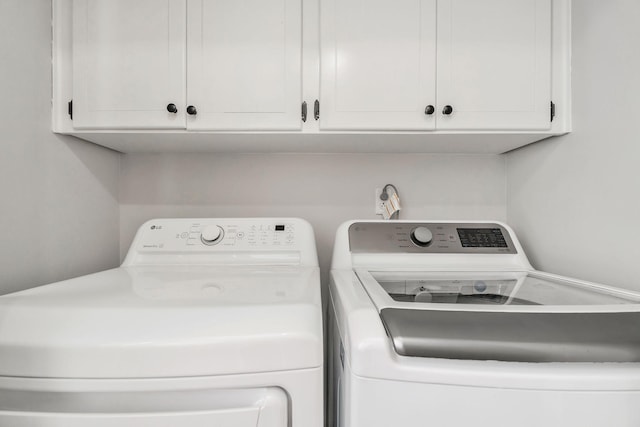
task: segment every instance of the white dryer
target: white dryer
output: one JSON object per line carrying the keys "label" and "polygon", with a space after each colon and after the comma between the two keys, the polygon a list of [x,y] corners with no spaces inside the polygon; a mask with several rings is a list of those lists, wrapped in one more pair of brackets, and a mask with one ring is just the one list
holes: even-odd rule
{"label": "white dryer", "polygon": [[422,427],[426,426],[453,427],[465,426],[486,427],[640,427],[640,294],[536,271],[531,267],[512,229],[499,222],[460,222],[362,221],[343,224],[337,232],[331,274],[329,319],[329,427]]}
{"label": "white dryer", "polygon": [[0,426],[85,427],[181,426],[186,427],[222,426],[245,427],[321,427],[323,423],[323,346],[319,271],[312,227],[302,219],[160,219],[147,222],[139,230],[122,267],[0,297]]}

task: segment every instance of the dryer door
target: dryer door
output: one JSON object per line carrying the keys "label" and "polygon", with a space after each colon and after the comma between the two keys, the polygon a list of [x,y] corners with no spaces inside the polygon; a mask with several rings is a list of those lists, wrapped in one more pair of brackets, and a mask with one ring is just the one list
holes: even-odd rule
{"label": "dryer door", "polygon": [[25,427],[36,425],[40,427],[138,427],[142,426],[165,427],[200,427],[223,426],[246,427],[285,427],[289,425],[287,398],[283,390],[278,388],[261,388],[257,389],[216,389],[192,391],[142,392],[122,392],[118,393],[98,392],[33,392],[0,390],[0,426]]}

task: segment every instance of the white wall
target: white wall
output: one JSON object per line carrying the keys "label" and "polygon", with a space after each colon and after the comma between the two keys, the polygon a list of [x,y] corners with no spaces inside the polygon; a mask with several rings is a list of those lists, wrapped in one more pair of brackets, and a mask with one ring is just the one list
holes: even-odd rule
{"label": "white wall", "polygon": [[573,1],[573,132],[568,135],[529,146],[507,154],[508,220],[519,235],[534,265],[540,269],[640,290],[640,131],[638,127],[640,114],[640,2],[633,0],[591,1]]}
{"label": "white wall", "polygon": [[505,158],[495,155],[351,154],[129,154],[122,157],[121,191],[121,256],[125,255],[137,227],[146,220],[155,217],[216,217],[295,216],[310,221],[315,230],[319,256],[324,275],[328,271],[335,232],[339,224],[350,219],[374,219],[374,189],[391,182],[398,187],[404,208],[401,219],[491,219],[504,220],[506,215]]}
{"label": "white wall", "polygon": [[2,234],[0,248],[0,294],[116,266],[119,260],[118,247],[119,232],[118,181],[119,157],[117,153],[72,139],[54,135],[50,132],[51,98],[51,0],[1,0],[0,6],[0,230]]}

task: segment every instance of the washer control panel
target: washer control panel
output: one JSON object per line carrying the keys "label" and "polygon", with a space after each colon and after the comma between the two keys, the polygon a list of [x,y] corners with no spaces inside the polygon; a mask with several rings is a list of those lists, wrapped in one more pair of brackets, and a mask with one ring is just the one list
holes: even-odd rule
{"label": "washer control panel", "polygon": [[349,228],[349,236],[350,252],[355,253],[451,253],[480,254],[515,254],[517,251],[507,229],[497,223],[414,223],[389,221],[391,222],[355,222]]}
{"label": "washer control panel", "polygon": [[166,220],[159,219],[148,222],[138,233],[136,249],[140,251],[187,251],[196,250],[233,251],[256,250],[266,251],[275,250],[290,250],[296,248],[297,244],[296,224],[294,220],[262,219],[258,220],[244,219],[192,219],[178,220],[174,219]]}

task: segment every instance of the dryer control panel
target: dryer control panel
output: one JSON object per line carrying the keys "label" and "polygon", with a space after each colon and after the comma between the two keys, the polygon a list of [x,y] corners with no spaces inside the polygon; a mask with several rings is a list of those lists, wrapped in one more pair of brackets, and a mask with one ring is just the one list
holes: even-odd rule
{"label": "dryer control panel", "polygon": [[257,248],[266,250],[296,247],[296,227],[293,222],[284,220],[259,220],[253,221],[235,220],[195,219],[182,221],[166,220],[157,220],[148,222],[139,242],[138,249],[161,249],[184,250],[207,247],[219,250],[239,250]]}
{"label": "dryer control panel", "polygon": [[[157,219],[148,221],[140,227],[124,263],[136,263],[142,259],[146,263],[154,263],[154,255],[159,262],[194,263],[253,263],[259,259],[261,264],[297,264],[304,260],[317,259],[313,230],[306,221],[295,218],[202,218],[198,219]],[[197,260],[200,255],[202,261]]]}
{"label": "dryer control panel", "polygon": [[497,223],[450,223],[398,222],[390,221],[388,222],[355,222],[349,228],[349,244],[351,253],[413,253],[486,254],[515,254],[517,251],[507,229]]}

